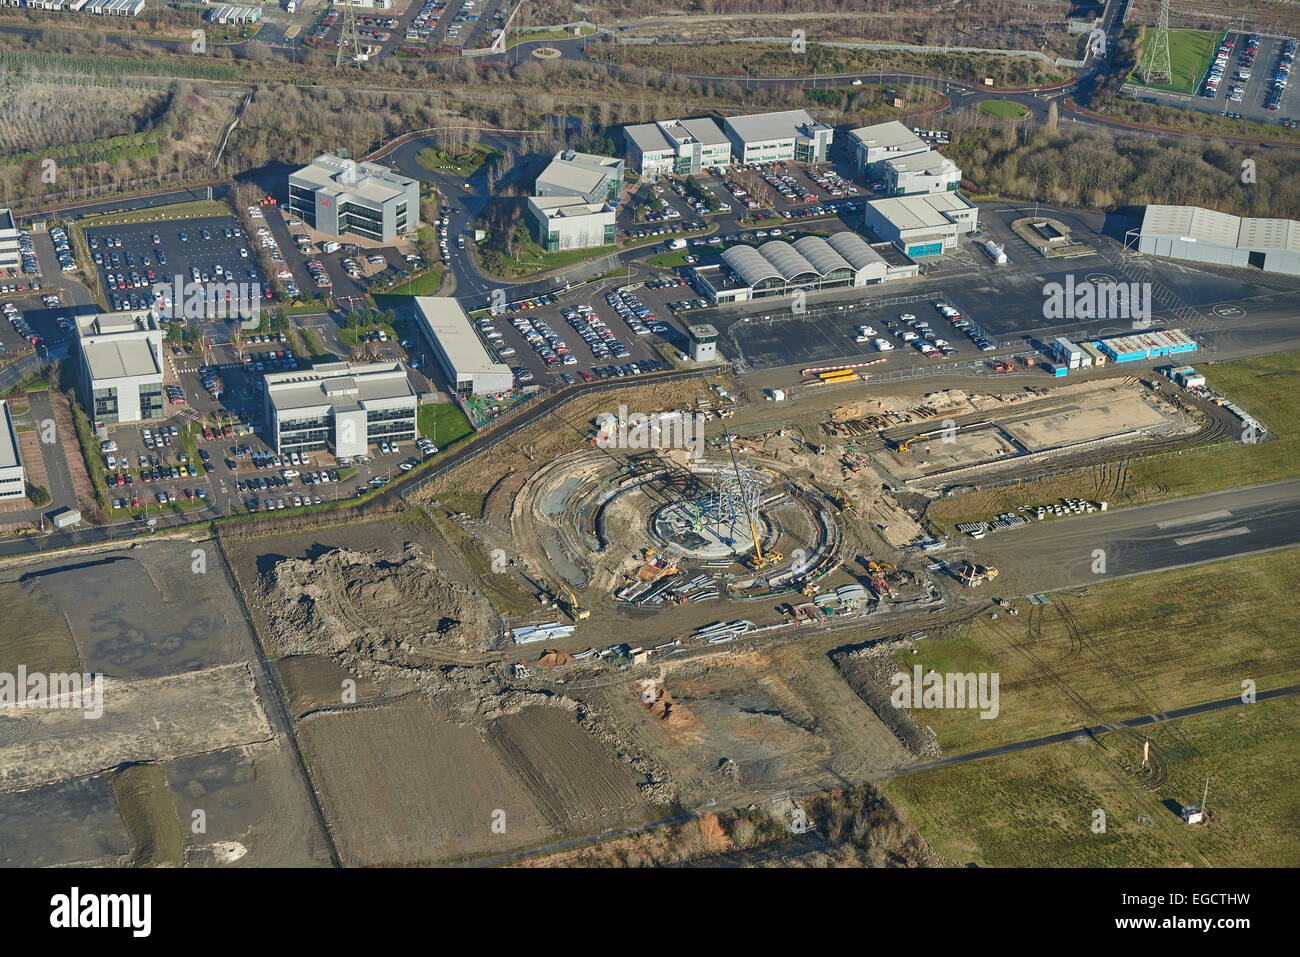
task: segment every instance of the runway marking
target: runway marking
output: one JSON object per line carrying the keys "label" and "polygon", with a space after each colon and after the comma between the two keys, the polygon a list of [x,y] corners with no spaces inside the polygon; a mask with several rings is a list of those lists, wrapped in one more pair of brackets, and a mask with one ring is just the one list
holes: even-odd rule
{"label": "runway marking", "polygon": [[1179,525],[1190,524],[1224,518],[1231,517],[1231,512],[1227,510],[1221,510],[1157,523],[1156,527],[1161,530]]}
{"label": "runway marking", "polygon": [[1249,533],[1250,529],[1246,527],[1239,527],[1230,529],[1182,538],[1174,540],[1176,545],[1183,546],[1218,539],[1243,535]]}

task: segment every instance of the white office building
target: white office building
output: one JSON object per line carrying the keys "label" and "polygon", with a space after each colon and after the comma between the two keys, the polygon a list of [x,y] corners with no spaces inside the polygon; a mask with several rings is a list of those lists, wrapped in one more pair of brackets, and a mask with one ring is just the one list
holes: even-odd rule
{"label": "white office building", "polygon": [[616,212],[607,202],[588,202],[575,196],[553,196],[549,197],[529,197],[527,207],[532,233],[539,246],[549,252],[593,247],[614,244],[616,234]]}
{"label": "white office building", "polygon": [[535,181],[534,194],[539,197],[575,197],[589,203],[607,202],[617,206],[621,198],[624,176],[624,160],[617,158],[566,150],[556,155]]}
{"label": "white office building", "polygon": [[694,176],[711,167],[727,168],[731,164],[732,152],[731,142],[714,120],[708,118],[674,119],[624,127],[625,146],[628,163],[645,180],[654,181],[665,175]]}
{"label": "white office building", "polygon": [[335,237],[351,232],[365,239],[387,243],[416,230],[419,224],[419,184],[417,180],[400,175],[378,164],[353,161],[325,153],[310,164],[288,176],[289,195],[288,210],[318,231]]}
{"label": "white office building", "polygon": [[0,501],[23,498],[25,496],[26,480],[19,441],[8,404],[5,400],[0,399]]}
{"label": "white office building", "polygon": [[789,161],[805,163],[823,163],[828,159],[833,137],[833,128],[814,120],[805,110],[788,111],[729,117],[723,120],[724,131],[731,143],[731,152],[734,162],[744,164]]}
{"label": "white office building", "polygon": [[898,120],[855,129],[848,133],[848,141],[854,153],[856,171],[874,182],[883,178],[883,172],[880,167],[884,160],[900,158],[926,152],[930,149],[929,145]]}
{"label": "white office building", "polygon": [[865,204],[864,223],[868,230],[882,241],[893,244],[911,259],[940,255],[957,245],[960,236],[974,230],[979,210],[959,193],[946,191],[941,193],[902,196],[870,201]]}
{"label": "white office building", "polygon": [[10,209],[0,209],[0,268],[17,269],[21,263],[19,233]]}
{"label": "white office building", "polygon": [[415,301],[419,324],[452,390],[458,394],[480,396],[507,392],[514,387],[514,377],[511,369],[491,355],[458,301],[448,297],[417,297]]}
{"label": "white office building", "polygon": [[888,197],[940,193],[956,191],[960,187],[962,171],[955,163],[936,151],[931,150],[921,153],[885,159],[880,165],[885,186],[884,194]]}
{"label": "white office building", "polygon": [[106,424],[127,423],[164,417],[163,378],[163,333],[150,310],[79,316],[75,318],[80,382],[86,409],[93,422]]}
{"label": "white office building", "polygon": [[401,362],[355,364],[347,361],[321,364],[311,369],[266,374],[264,392],[268,442],[278,453],[326,451],[337,457],[353,457],[366,454],[367,448],[382,442],[412,442],[416,437],[417,398]]}

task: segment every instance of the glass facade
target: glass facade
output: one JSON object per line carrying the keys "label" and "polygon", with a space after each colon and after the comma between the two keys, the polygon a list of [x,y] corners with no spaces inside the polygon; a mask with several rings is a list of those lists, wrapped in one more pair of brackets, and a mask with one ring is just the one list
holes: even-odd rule
{"label": "glass facade", "polygon": [[118,420],[118,397],[116,387],[106,387],[108,388],[95,389],[93,395],[93,420],[115,424]]}
{"label": "glass facade", "polygon": [[354,203],[344,203],[339,208],[338,229],[339,233],[352,231],[372,239],[383,241],[382,222],[382,212],[369,207],[360,206]]}
{"label": "glass facade", "polygon": [[162,418],[164,414],[163,389],[161,384],[140,385],[139,393],[140,419],[146,419]]}
{"label": "glass facade", "polygon": [[278,426],[279,445],[281,452],[296,451],[322,451],[327,449],[330,432],[330,417],[322,415],[298,419],[280,419]]}
{"label": "glass facade", "polygon": [[368,444],[374,444],[379,441],[414,441],[416,433],[416,414],[413,408],[367,410],[367,432]]}

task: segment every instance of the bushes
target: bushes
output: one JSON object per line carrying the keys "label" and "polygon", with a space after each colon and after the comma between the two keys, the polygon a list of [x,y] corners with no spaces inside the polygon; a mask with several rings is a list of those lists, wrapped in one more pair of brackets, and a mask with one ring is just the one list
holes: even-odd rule
{"label": "bushes", "polygon": [[38,486],[27,482],[27,497],[33,506],[39,508],[49,505],[52,500],[51,492],[44,486]]}

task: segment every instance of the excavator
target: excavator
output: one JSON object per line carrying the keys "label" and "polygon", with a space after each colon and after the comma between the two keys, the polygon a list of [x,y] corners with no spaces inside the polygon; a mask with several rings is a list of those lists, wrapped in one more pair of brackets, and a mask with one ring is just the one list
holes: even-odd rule
{"label": "excavator", "polygon": [[577,603],[576,597],[570,588],[566,585],[561,585],[566,597],[565,609],[575,622],[586,619],[590,617],[590,612],[587,608],[580,607]]}
{"label": "excavator", "polygon": [[974,587],[984,582],[989,581],[997,577],[999,573],[996,567],[985,565],[981,565],[967,561],[960,577],[964,585],[968,587]]}
{"label": "excavator", "polygon": [[844,491],[842,487],[836,489],[835,496],[835,503],[841,512],[851,512],[854,508],[853,504]]}
{"label": "excavator", "polygon": [[897,566],[891,563],[869,561],[868,566],[872,576],[871,586],[876,593],[878,598],[882,598],[886,596],[894,597],[894,593],[886,578],[886,570],[898,571]]}
{"label": "excavator", "polygon": [[925,438],[925,436],[917,434],[899,444],[898,451],[901,453],[907,453],[909,450],[912,443],[918,440]]}

